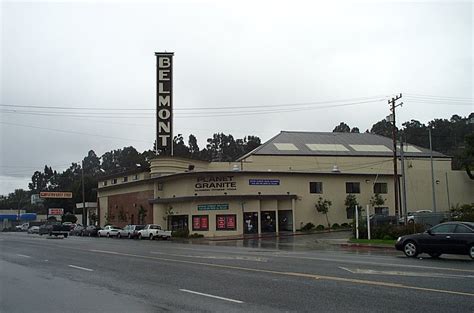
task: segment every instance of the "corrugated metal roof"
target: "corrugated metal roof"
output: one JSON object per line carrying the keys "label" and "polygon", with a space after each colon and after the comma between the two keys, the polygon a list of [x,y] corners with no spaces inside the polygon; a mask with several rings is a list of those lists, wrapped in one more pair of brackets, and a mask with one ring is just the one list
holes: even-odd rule
{"label": "corrugated metal roof", "polygon": [[[288,131],[283,131],[246,155],[239,159],[244,159],[251,155],[288,155],[335,156],[393,156],[392,149],[393,144],[390,138],[385,137],[369,133],[348,133],[326,132],[310,132]],[[418,146],[410,145],[408,147],[404,146],[405,157],[430,157],[430,150]],[[284,145],[294,145],[298,150],[281,150],[276,147]],[[433,151],[433,157],[448,157],[446,155]],[[332,145],[335,149],[330,149]],[[341,150],[341,145],[345,148]]]}

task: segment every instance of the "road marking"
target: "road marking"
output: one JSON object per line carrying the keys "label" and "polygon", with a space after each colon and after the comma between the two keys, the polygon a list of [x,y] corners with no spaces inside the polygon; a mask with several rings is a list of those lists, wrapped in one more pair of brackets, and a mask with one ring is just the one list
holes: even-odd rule
{"label": "road marking", "polygon": [[205,259],[226,260],[239,260],[250,261],[263,262],[267,262],[268,260],[267,258],[263,258],[254,256],[202,256],[192,255],[176,254],[172,254],[168,253],[151,251],[150,253],[153,254],[164,255],[181,257],[192,258]]}
{"label": "road marking", "polygon": [[22,257],[27,258],[31,258],[31,256],[21,254],[18,254],[16,255]]}
{"label": "road marking", "polygon": [[[334,258],[322,257],[316,257],[306,256],[299,254],[286,255],[279,251],[275,253],[272,249],[271,257],[284,258],[298,259],[307,260],[313,260],[333,262],[342,263],[346,263],[366,265],[381,266],[399,267],[406,268],[414,268],[427,269],[440,270],[462,272],[467,272],[474,273],[474,270],[451,268],[444,267],[426,266],[414,265],[391,263],[382,263],[352,260],[344,258],[338,259]],[[215,252],[214,250],[206,249],[185,248],[179,247],[172,247],[175,249],[188,250],[210,252]],[[233,254],[241,254],[245,252],[240,252],[226,251],[226,253]],[[374,256],[368,256],[368,259],[374,259]],[[251,251],[246,252],[254,254],[255,256],[255,252]],[[387,258],[377,258],[384,260]],[[348,258],[352,257],[349,254]],[[265,255],[269,255],[267,252]]]}
{"label": "road marking", "polygon": [[180,291],[189,293],[199,295],[208,297],[218,299],[227,301],[242,304],[240,303],[244,303],[243,301],[227,298],[213,295],[202,293],[185,289],[179,289]]}
{"label": "road marking", "polygon": [[347,271],[354,274],[382,275],[395,276],[402,276],[419,277],[442,278],[474,278],[474,275],[457,275],[453,274],[433,273],[410,272],[394,271],[381,271],[369,269],[352,269],[344,267],[339,267],[339,268]]}
{"label": "road marking", "polygon": [[91,272],[95,270],[91,269],[78,266],[72,265],[68,265],[68,267],[69,267],[82,270],[86,271],[90,271]]}
{"label": "road marking", "polygon": [[183,260],[139,255],[101,250],[90,250],[88,251],[132,257],[154,260],[164,261],[176,263],[180,263],[204,266],[225,269],[230,269],[251,272],[265,273],[279,275],[297,277],[301,277],[318,280],[324,280],[349,283],[397,288],[404,289],[423,291],[440,293],[474,297],[474,293],[461,292],[448,290],[419,287],[394,283],[376,281],[357,279],[353,279],[341,277],[312,274],[293,272],[284,272],[272,270],[268,270],[235,266],[209,263]]}

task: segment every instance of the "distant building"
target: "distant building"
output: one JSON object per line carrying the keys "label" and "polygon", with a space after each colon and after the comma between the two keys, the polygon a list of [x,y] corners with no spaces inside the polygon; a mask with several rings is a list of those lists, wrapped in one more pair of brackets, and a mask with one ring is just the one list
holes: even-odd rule
{"label": "distant building", "polygon": [[[333,202],[328,214],[330,223],[352,223],[353,212],[346,209],[344,203],[348,194],[355,195],[359,204],[365,209],[374,195],[378,194],[385,200],[384,204],[370,209],[371,213],[395,215],[394,200],[392,141],[388,138],[366,133],[282,132],[235,162],[209,162],[171,157],[158,157],[150,161],[150,172],[132,172],[104,177],[99,181],[98,196],[100,224],[110,223],[122,226],[126,224],[155,223],[172,230],[186,228],[192,233],[199,233],[208,236],[223,236],[270,232],[296,231],[307,223],[327,225],[326,218],[314,209],[319,197]],[[430,150],[408,144],[404,149],[408,211],[432,208]],[[436,187],[437,211],[448,211],[451,205],[474,202],[474,181],[470,180],[464,171],[451,171],[451,157],[433,152]]]}

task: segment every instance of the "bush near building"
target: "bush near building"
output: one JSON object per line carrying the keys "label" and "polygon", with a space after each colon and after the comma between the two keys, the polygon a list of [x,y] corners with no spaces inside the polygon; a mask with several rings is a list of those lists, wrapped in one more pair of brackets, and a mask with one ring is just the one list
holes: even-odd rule
{"label": "bush near building", "polygon": [[[423,232],[426,230],[426,226],[421,224],[401,225],[396,225],[384,224],[386,225],[371,226],[371,239],[377,239],[392,240],[396,239],[400,236],[417,233]],[[367,239],[367,227],[364,225],[359,225],[359,239]],[[353,228],[353,235],[355,238],[355,228]]]}

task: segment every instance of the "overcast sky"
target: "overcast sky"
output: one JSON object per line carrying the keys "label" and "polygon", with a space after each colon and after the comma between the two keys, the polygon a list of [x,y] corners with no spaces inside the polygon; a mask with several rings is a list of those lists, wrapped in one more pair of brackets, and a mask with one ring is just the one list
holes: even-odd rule
{"label": "overcast sky", "polygon": [[265,141],[282,130],[331,131],[341,122],[364,131],[390,114],[387,98],[402,92],[404,105],[396,110],[398,125],[412,119],[425,123],[435,118],[449,118],[454,114],[468,116],[473,110],[473,5],[471,1],[417,2],[347,1],[244,1],[65,1],[33,2],[1,1],[1,44],[0,137],[1,141],[0,194],[7,194],[17,188],[26,188],[34,171],[43,169],[45,163],[59,172],[81,160],[91,148],[99,156],[108,151],[132,145],[140,152],[151,148],[155,137],[156,68],[154,52],[174,52],[174,134],[195,134],[202,149],[206,139],[219,131],[239,138],[255,134]]}

